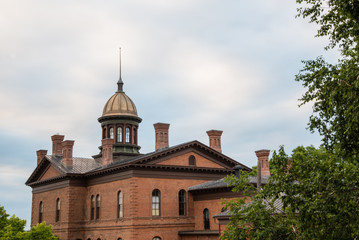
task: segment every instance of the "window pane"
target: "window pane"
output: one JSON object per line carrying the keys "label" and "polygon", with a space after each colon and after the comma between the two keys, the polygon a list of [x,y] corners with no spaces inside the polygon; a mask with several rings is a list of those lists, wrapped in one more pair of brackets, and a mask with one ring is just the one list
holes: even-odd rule
{"label": "window pane", "polygon": [[109,129],[110,139],[112,139],[114,138],[114,129],[112,127]]}
{"label": "window pane", "polygon": [[130,142],[130,128],[128,127],[126,127],[126,141],[127,143]]}
{"label": "window pane", "polygon": [[121,190],[118,194],[118,218],[124,217],[123,216],[123,196]]}
{"label": "window pane", "polygon": [[122,127],[118,127],[117,130],[117,142],[122,142],[123,141],[122,132]]}

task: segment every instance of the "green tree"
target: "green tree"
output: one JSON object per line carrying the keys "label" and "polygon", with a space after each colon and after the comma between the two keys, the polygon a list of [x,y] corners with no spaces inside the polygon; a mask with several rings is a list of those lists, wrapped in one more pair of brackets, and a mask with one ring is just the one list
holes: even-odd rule
{"label": "green tree", "polygon": [[59,240],[59,238],[55,236],[52,232],[52,226],[48,225],[44,222],[37,225],[38,226],[33,226],[29,232],[23,230],[25,229],[26,221],[14,216],[14,215],[9,218],[9,214],[7,214],[5,208],[2,206],[0,206],[0,240],[40,240],[38,239],[45,240]]}
{"label": "green tree", "polygon": [[[231,209],[232,215],[228,229],[223,235],[221,239],[326,239],[356,239],[359,235],[359,194],[357,190],[359,186],[359,178],[355,176],[359,171],[358,164],[346,160],[334,153],[327,151],[324,147],[317,149],[311,146],[306,148],[302,147],[295,148],[289,157],[281,146],[278,152],[273,154],[271,161],[272,165],[272,177],[259,193],[253,194],[254,188],[247,184],[244,177],[240,180],[233,176],[227,178],[228,183],[235,186],[235,191],[243,191],[250,203],[245,205],[245,199],[227,201],[227,207]],[[277,202],[281,203],[279,208]]]}
{"label": "green tree", "polygon": [[336,64],[326,62],[323,57],[319,57],[315,60],[303,61],[304,67],[296,77],[297,81],[301,82],[306,89],[305,93],[300,100],[302,105],[308,103],[314,103],[313,112],[308,124],[311,131],[318,130],[319,134],[323,136],[323,143],[326,148],[332,150],[336,148],[342,155],[355,161],[359,161],[359,48],[359,0],[297,0],[297,2],[306,6],[298,8],[298,16],[305,18],[309,18],[311,22],[317,23],[320,27],[316,36],[320,37],[325,36],[329,38],[330,42],[326,49],[337,48],[342,55]]}
{"label": "green tree", "polygon": [[59,238],[52,233],[52,227],[51,225],[47,225],[45,224],[47,223],[43,222],[38,224],[37,225],[32,227],[30,232],[26,232],[23,239],[28,240],[44,239],[45,240],[59,240]]}
{"label": "green tree", "polygon": [[[271,177],[268,184],[258,193],[245,181],[247,174],[243,173],[242,181],[233,176],[226,178],[236,191],[243,191],[250,205],[243,199],[226,202],[232,216],[222,239],[346,239],[359,239],[359,174],[359,32],[359,0],[296,0],[300,5],[297,17],[309,18],[309,22],[318,24],[319,28],[316,37],[329,37],[329,44],[324,50],[334,49],[339,51],[340,57],[337,63],[327,63],[323,57],[319,57],[315,60],[303,61],[304,67],[296,76],[296,80],[302,83],[306,90],[300,101],[300,105],[313,102],[313,113],[309,120],[308,126],[311,131],[317,130],[322,137],[323,145],[318,149],[311,147],[299,147],[294,150],[291,156],[287,155],[282,147],[273,154],[271,161]],[[278,210],[278,201],[283,205]]]}

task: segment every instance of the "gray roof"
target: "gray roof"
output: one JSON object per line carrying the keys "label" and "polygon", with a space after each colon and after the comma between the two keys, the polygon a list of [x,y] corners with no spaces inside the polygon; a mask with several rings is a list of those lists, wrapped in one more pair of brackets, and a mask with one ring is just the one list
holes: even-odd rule
{"label": "gray roof", "polygon": [[[278,214],[283,214],[283,203],[281,199],[275,199],[273,203],[274,211],[273,213]],[[213,216],[215,218],[225,218],[229,217],[233,214],[230,210],[226,210],[218,214]],[[271,201],[267,200],[265,200],[264,199],[263,204],[265,204],[267,210],[271,209]],[[252,202],[250,202],[243,205],[243,208],[245,208],[252,204]]]}
{"label": "gray roof", "polygon": [[107,165],[101,166],[98,168],[91,169],[94,170],[100,170],[123,165],[133,163],[138,163],[142,161],[146,162],[148,159],[155,158],[156,156],[160,156],[165,152],[174,150],[179,149],[186,146],[187,145],[195,144],[196,145],[201,145],[215,152],[221,156],[226,159],[231,159],[229,160],[234,164],[238,164],[244,167],[245,168],[250,169],[250,168],[224,155],[223,154],[212,149],[202,143],[195,140],[196,141],[191,141],[176,145],[170,147],[166,147],[146,154],[142,154],[131,157],[128,158],[120,161],[115,161],[112,163]]}
{"label": "gray roof", "polygon": [[101,167],[101,163],[91,158],[89,158],[73,157],[73,166],[69,167],[63,164],[62,160],[62,156],[52,155],[46,155],[46,158],[52,163],[60,170],[65,173],[77,173],[81,174],[98,168]]}
{"label": "gray roof", "polygon": [[[224,178],[221,179],[207,182],[197,185],[193,186],[188,188],[189,191],[201,190],[212,189],[228,187],[228,182],[227,184],[224,180]],[[250,176],[249,179],[248,178],[250,184],[256,184],[257,182],[257,177],[255,176]],[[262,184],[267,184],[268,182],[269,176],[262,176],[261,181]]]}

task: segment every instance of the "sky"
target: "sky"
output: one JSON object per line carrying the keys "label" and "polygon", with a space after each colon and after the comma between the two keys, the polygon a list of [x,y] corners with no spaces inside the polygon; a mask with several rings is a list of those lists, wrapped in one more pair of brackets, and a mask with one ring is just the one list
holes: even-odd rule
{"label": "sky", "polygon": [[78,157],[89,157],[98,153],[101,139],[101,129],[97,119],[102,114],[103,106],[117,89],[116,83],[119,77],[119,46],[122,50],[122,77],[126,94],[133,100],[142,119],[139,130],[139,144],[143,154],[154,150],[154,131],[153,124],[159,122],[170,123],[169,138],[170,146],[193,140],[208,144],[207,130],[222,130],[222,150],[224,154],[250,167],[256,165],[257,161],[254,151],[262,149],[276,150],[283,144],[288,154],[297,146],[320,145],[320,136],[307,130],[307,123],[312,110],[310,104],[298,108],[298,100],[306,90],[295,80],[295,76],[303,66],[301,60],[313,59],[322,54],[328,61],[336,59],[336,53],[324,52],[323,47],[328,43],[327,39],[314,37],[318,27],[300,18],[295,18],[297,5],[294,0],[225,0],[151,0],[106,0],[49,1],[43,0],[0,0],[0,178],[0,203],[8,212],[28,221],[28,227],[31,217],[31,188],[24,185],[36,166],[36,150],[46,149],[51,153],[51,135],[58,133],[65,135],[65,139],[75,140],[74,155]]}

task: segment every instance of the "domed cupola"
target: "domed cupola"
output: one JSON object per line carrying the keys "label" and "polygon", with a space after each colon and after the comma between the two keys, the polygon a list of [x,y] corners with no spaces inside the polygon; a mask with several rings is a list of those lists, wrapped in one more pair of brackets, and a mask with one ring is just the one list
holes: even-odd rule
{"label": "domed cupola", "polygon": [[127,96],[123,90],[123,82],[120,74],[120,78],[117,84],[118,85],[118,89],[116,93],[110,97],[104,107],[102,115],[98,120],[101,124],[102,132],[102,145],[98,148],[101,150],[100,154],[93,157],[97,158],[101,158],[103,165],[111,163],[114,161],[120,161],[129,157],[130,156],[138,155],[139,153],[140,146],[138,146],[138,130],[139,124],[142,120],[137,114],[137,110],[135,105],[131,99]]}
{"label": "domed cupola", "polygon": [[138,117],[136,107],[132,100],[123,92],[123,83],[121,79],[120,79],[118,83],[118,90],[107,102],[104,107],[102,117],[109,116],[133,116]]}

